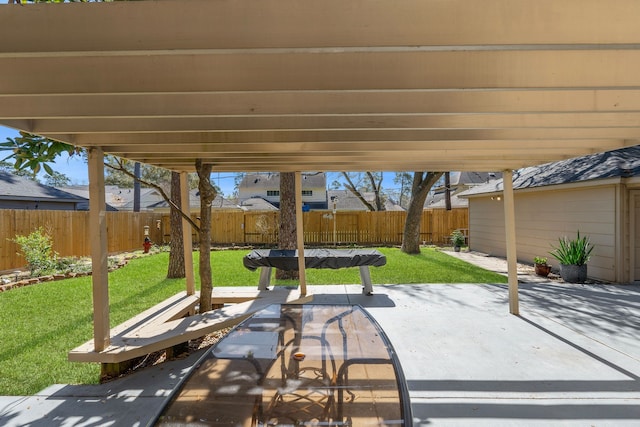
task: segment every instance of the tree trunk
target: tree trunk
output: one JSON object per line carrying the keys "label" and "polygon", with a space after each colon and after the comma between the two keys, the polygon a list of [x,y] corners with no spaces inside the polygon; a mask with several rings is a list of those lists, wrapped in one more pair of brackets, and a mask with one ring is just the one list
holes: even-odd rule
{"label": "tree trunk", "polygon": [[[168,269],[167,278],[185,278],[185,265],[182,228],[182,218],[178,210],[171,206],[170,215],[170,227],[171,231],[170,240],[169,264]],[[180,175],[178,172],[172,172],[171,177],[171,200],[183,210],[185,207],[181,206]]]}
{"label": "tree trunk", "polygon": [[448,211],[452,210],[451,200],[450,177],[450,172],[445,172],[444,177],[445,175],[445,202],[446,210]]}
{"label": "tree trunk", "polygon": [[401,251],[408,254],[415,254],[420,253],[420,230],[421,220],[425,202],[430,189],[437,181],[442,176],[443,172],[414,172],[410,203],[408,208],[403,235]]}
{"label": "tree trunk", "polygon": [[[296,205],[295,172],[287,172],[285,173],[280,173],[280,221],[278,237],[278,245],[279,249],[296,249],[297,245],[296,224]],[[299,271],[292,271],[276,270],[276,279],[299,279]]]}
{"label": "tree trunk", "polygon": [[200,240],[199,247],[200,251],[199,268],[199,272],[201,284],[200,295],[200,314],[212,310],[212,301],[211,301],[213,285],[212,280],[212,271],[210,262],[211,244],[211,209],[212,203],[216,195],[216,191],[211,184],[210,177],[212,168],[210,164],[203,164],[201,159],[196,159],[196,169],[199,177],[200,207]]}

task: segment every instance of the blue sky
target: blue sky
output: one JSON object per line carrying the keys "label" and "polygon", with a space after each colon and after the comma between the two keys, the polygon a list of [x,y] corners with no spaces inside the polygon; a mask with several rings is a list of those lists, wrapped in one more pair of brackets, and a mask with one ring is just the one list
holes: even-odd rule
{"label": "blue sky", "polygon": [[[88,184],[88,174],[87,165],[81,157],[75,156],[70,158],[66,155],[62,155],[55,163],[51,165],[55,171],[65,174],[70,179],[72,184],[77,185],[84,185]],[[229,196],[234,192],[234,174],[228,172],[212,173],[212,179],[222,190],[225,196]],[[0,141],[4,142],[8,138],[12,138],[18,135],[18,131],[8,128],[0,126]],[[392,182],[395,175],[393,172],[385,172],[384,176],[383,185],[385,189],[395,188],[397,186]],[[335,180],[339,178],[338,173],[329,173],[327,177],[327,185],[329,185]],[[0,153],[1,159],[7,156]]]}

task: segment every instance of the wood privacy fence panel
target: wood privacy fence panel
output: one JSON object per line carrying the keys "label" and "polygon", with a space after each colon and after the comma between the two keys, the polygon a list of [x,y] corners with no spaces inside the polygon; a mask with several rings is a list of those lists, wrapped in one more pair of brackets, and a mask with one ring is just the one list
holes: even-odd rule
{"label": "wood privacy fence panel", "polygon": [[431,211],[432,219],[431,218],[433,242],[435,244],[450,244],[450,236],[451,232],[457,229],[462,230],[464,235],[468,237],[468,208],[461,208],[448,211],[441,209],[435,209]]}
{"label": "wood privacy fence panel", "polygon": [[[303,215],[305,244],[312,245],[354,244],[373,245],[401,245],[406,212],[400,211],[369,212],[363,211],[338,211],[335,215],[331,210],[305,212]],[[280,214],[276,211],[262,212],[213,212],[212,243],[222,245],[241,244],[256,245],[276,245],[277,241]],[[425,244],[448,244],[451,232],[456,229],[468,230],[468,208],[458,208],[450,211],[442,210],[424,210],[421,224],[421,239]],[[194,234],[194,243],[198,241],[198,236]]]}
{"label": "wood privacy fence panel", "polygon": [[[85,211],[76,211],[16,210],[0,210],[0,271],[23,267],[25,263],[24,258],[18,254],[19,246],[12,241],[17,235],[27,235],[41,227],[52,236],[53,248],[61,257],[90,255],[89,213]],[[162,242],[162,214],[156,213],[106,212],[108,247],[109,252],[120,252],[141,249],[144,238],[144,226],[148,224],[151,241]]]}
{"label": "wood privacy fence panel", "polygon": [[[55,251],[61,256],[88,256],[90,252],[88,212],[67,211],[13,210],[0,210],[0,271],[24,266],[24,259],[18,255],[19,247],[9,240],[18,235],[26,235],[41,226],[52,234]],[[305,233],[305,244],[312,245],[354,244],[371,245],[401,245],[406,212],[399,211],[368,212],[364,211],[338,211],[335,215],[331,210],[306,212],[303,216]],[[212,243],[220,245],[276,245],[280,216],[278,211],[263,212],[213,211],[212,216]],[[109,253],[141,249],[144,238],[144,225],[148,226],[152,242],[168,244],[170,239],[170,228],[169,213],[106,212]],[[424,243],[447,244],[452,231],[456,229],[468,230],[468,208],[450,210],[424,210],[421,224],[421,239]],[[193,242],[198,243],[198,233],[192,232]],[[198,223],[197,214],[192,214],[193,220]]]}

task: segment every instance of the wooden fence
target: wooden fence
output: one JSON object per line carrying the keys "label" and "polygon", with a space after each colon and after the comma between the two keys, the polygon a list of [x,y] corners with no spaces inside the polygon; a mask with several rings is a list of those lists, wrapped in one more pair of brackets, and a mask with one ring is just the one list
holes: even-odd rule
{"label": "wooden fence", "polygon": [[[52,236],[53,244],[53,250],[62,257],[73,256],[88,256],[90,252],[89,221],[89,213],[85,211],[43,210],[6,210],[0,209],[0,271],[25,266],[25,261],[18,253],[20,248],[12,240],[18,235],[27,235],[41,227]],[[108,233],[108,251],[112,253],[141,249],[144,238],[144,225],[149,226],[150,238],[154,241],[161,241],[162,237],[161,231],[158,227],[162,222],[163,215],[159,213],[107,212],[106,217]]]}
{"label": "wooden fence", "polygon": [[[70,211],[0,210],[0,271],[24,266],[24,259],[18,254],[19,248],[12,240],[17,235],[26,235],[42,226],[53,237],[54,249],[60,256],[88,256],[90,252],[88,212]],[[339,211],[335,214],[331,211],[314,211],[304,213],[305,245],[357,244],[366,245],[396,245],[401,244],[406,213],[393,211],[383,212]],[[279,212],[213,211],[212,216],[212,242],[217,245],[274,245],[277,241]],[[169,243],[170,223],[168,214],[156,213],[106,212],[109,253],[141,249],[144,238],[144,227],[148,226],[151,240],[155,243]],[[448,210],[424,210],[421,224],[421,241],[426,243],[445,244],[454,229],[468,229],[468,208]],[[193,233],[194,244],[198,242],[198,235]],[[192,218],[197,221],[195,213]]]}

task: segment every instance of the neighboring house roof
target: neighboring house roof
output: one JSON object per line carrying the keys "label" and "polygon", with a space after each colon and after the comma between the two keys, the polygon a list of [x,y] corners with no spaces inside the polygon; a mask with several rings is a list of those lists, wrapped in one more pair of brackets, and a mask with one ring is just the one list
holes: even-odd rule
{"label": "neighboring house roof", "polygon": [[[640,145],[606,152],[521,169],[513,173],[513,189],[532,188],[611,178],[640,176]],[[501,179],[490,183],[474,187],[461,194],[463,197],[503,191],[503,181]]]}
{"label": "neighboring house roof", "polygon": [[[497,178],[501,178],[502,174],[501,172],[472,172],[465,171],[461,172],[450,172],[450,186],[455,187],[463,185],[482,184],[486,183]],[[444,180],[442,180],[442,185],[438,187],[444,188]]]}
{"label": "neighboring house roof", "polygon": [[[333,209],[333,205],[332,198],[337,197],[338,202],[337,203],[336,210],[349,211],[363,211],[368,210],[365,204],[349,190],[327,190],[328,205],[328,209]],[[384,203],[385,210],[392,211],[404,210],[401,206],[397,205],[393,200],[387,198]],[[375,192],[365,192],[361,194],[368,202],[373,204],[375,200]]]}
{"label": "neighboring house roof", "polygon": [[[446,209],[446,204],[444,192],[440,192],[432,195],[428,198],[425,204],[424,208],[439,209]],[[458,194],[451,194],[451,208],[464,208],[468,207],[468,200],[463,198],[458,197]]]}
{"label": "neighboring house roof", "polygon": [[[461,208],[468,207],[468,200],[465,198],[459,198],[457,194],[467,190],[472,187],[488,183],[502,177],[502,172],[450,172],[451,204],[451,208]],[[444,178],[442,178],[429,194],[425,202],[424,208],[442,209],[446,208]]]}
{"label": "neighboring house roof", "polygon": [[[106,198],[107,202],[115,206],[120,210],[127,210],[132,211],[134,207],[134,188],[122,188],[111,186],[107,186],[106,190],[107,192]],[[151,206],[164,201],[159,191],[153,188],[140,188],[140,210],[146,210],[151,209]]]}
{"label": "neighboring house roof", "polygon": [[[109,205],[116,207],[118,209],[112,208],[109,210],[133,210],[133,200],[134,192],[133,188],[121,188],[117,186],[109,185],[105,187],[105,198],[109,209]],[[153,188],[141,188],[141,198],[140,202],[141,210],[147,210],[168,209],[169,206],[162,196],[159,191]],[[217,196],[212,204],[212,209],[240,209],[237,205],[229,201],[221,196]],[[195,189],[191,189],[189,197],[190,201],[190,209],[193,213],[200,208],[199,190]],[[79,195],[89,195],[88,185],[78,186],[61,187],[66,191]]]}
{"label": "neighboring house roof", "polygon": [[75,205],[89,201],[87,199],[53,187],[45,185],[29,179],[4,171],[0,171],[0,199],[5,200],[62,202],[72,203]]}
{"label": "neighboring house roof", "polygon": [[[231,201],[222,197],[224,196],[217,195],[212,203],[212,209],[228,209],[237,210],[241,208]],[[200,194],[198,189],[192,189],[189,193],[190,211],[195,212],[200,209]],[[149,209],[169,209],[169,204],[162,198],[161,201],[151,204],[146,207]]]}
{"label": "neighboring house roof", "polygon": [[[70,193],[83,198],[86,200],[78,205],[78,210],[89,210],[89,193],[88,186],[67,186],[63,187],[55,187],[62,191]],[[106,203],[106,207],[107,211],[119,211],[115,207],[108,203]]]}
{"label": "neighboring house roof", "polygon": [[[280,183],[280,175],[277,171],[273,173],[246,173],[238,187],[239,191],[244,189],[248,190],[269,189],[279,189]],[[303,173],[302,187],[326,187],[326,177],[325,173]]]}
{"label": "neighboring house roof", "polygon": [[[108,184],[105,188],[105,200],[109,210],[133,210],[133,198],[134,192],[133,188],[123,188]],[[147,188],[141,188],[141,209],[146,210],[148,205],[155,203],[163,198],[155,189]],[[59,187],[59,189],[84,197],[89,198],[89,185],[77,185],[73,186]]]}
{"label": "neighboring house roof", "polygon": [[279,210],[278,208],[266,200],[262,198],[258,197],[254,197],[245,200],[240,203],[240,207],[244,210],[249,211],[275,211]]}

